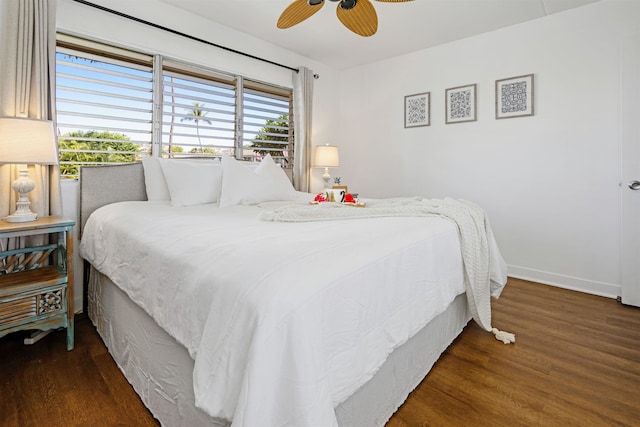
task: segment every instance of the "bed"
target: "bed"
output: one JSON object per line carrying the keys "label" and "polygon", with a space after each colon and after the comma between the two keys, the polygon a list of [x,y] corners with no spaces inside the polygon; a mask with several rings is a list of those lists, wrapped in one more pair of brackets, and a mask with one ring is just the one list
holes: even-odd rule
{"label": "bed", "polygon": [[[337,217],[304,217],[317,207],[308,205],[313,195],[293,191],[282,171],[268,161],[253,169],[227,158],[220,164],[197,165],[183,160],[162,161],[162,167],[138,164],[81,168],[81,254],[89,263],[88,314],[117,364],[151,412],[163,425],[266,426],[383,426],[473,316],[477,318],[478,296],[468,290],[468,267],[481,251],[465,252],[458,224],[437,214],[373,215],[377,208],[390,208],[388,202],[370,200],[365,208],[337,206]],[[497,298],[506,282],[506,267],[486,222],[487,294]],[[216,182],[209,196],[203,182]],[[157,189],[164,173],[166,189]]]}

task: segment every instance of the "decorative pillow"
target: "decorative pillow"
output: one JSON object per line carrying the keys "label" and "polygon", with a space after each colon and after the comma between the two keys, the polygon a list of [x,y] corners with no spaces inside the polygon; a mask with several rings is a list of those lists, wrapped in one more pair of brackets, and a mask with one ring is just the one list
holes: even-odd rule
{"label": "decorative pillow", "polygon": [[150,201],[170,201],[171,198],[165,177],[159,162],[160,159],[156,157],[144,156],[142,160],[147,198]]}
{"label": "decorative pillow", "polygon": [[220,161],[208,162],[168,159],[158,159],[165,177],[168,189],[170,194],[172,206],[189,206],[217,202],[219,197],[222,175]]}
{"label": "decorative pillow", "polygon": [[266,155],[255,170],[250,169],[231,157],[226,156],[222,158],[222,186],[219,203],[221,207],[236,205],[244,201],[257,203],[265,201],[290,200],[296,198],[296,193],[282,168],[275,163],[270,155]]}

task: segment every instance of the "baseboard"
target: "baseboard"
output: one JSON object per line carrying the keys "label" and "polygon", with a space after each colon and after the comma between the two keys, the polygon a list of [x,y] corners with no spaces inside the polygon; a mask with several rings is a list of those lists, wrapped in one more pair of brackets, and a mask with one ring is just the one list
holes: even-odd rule
{"label": "baseboard", "polygon": [[606,297],[615,299],[621,295],[621,285],[607,283],[594,281],[563,275],[522,267],[508,265],[508,276],[515,278],[532,281],[544,284]]}

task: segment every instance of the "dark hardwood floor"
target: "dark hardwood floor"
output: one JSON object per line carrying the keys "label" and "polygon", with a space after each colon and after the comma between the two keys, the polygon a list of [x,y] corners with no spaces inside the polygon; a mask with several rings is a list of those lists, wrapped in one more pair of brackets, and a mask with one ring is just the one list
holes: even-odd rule
{"label": "dark hardwood floor", "polygon": [[[493,306],[493,325],[517,334],[516,345],[503,345],[472,322],[442,356],[434,368],[388,423],[388,427],[411,426],[640,426],[640,309],[624,306],[614,300],[551,287],[511,278],[502,296]],[[16,333],[0,339],[0,426],[153,426],[157,424],[117,368],[88,319],[80,317],[76,324],[76,342],[74,351],[66,352],[64,331],[56,331],[32,346],[22,346],[23,333]]]}

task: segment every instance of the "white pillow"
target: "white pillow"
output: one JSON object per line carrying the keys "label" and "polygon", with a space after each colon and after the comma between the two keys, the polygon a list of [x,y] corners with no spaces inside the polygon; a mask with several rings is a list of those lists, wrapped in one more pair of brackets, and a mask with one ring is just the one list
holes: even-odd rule
{"label": "white pillow", "polygon": [[150,201],[170,201],[171,199],[167,183],[158,158],[149,156],[144,156],[142,160],[147,198]]}
{"label": "white pillow", "polygon": [[257,203],[264,201],[291,200],[296,197],[296,193],[291,183],[280,166],[276,165],[271,156],[267,155],[255,170],[250,169],[231,157],[226,156],[222,158],[222,186],[219,203],[221,207],[236,205],[244,201]]}
{"label": "white pillow", "polygon": [[167,184],[171,199],[172,206],[189,206],[217,202],[219,197],[221,185],[222,173],[220,161],[210,162],[204,162],[170,159],[159,159],[160,164]]}

